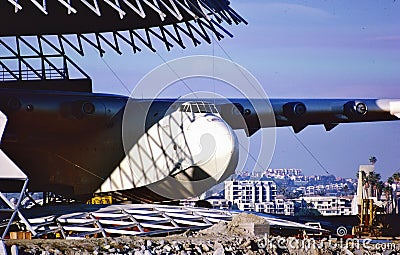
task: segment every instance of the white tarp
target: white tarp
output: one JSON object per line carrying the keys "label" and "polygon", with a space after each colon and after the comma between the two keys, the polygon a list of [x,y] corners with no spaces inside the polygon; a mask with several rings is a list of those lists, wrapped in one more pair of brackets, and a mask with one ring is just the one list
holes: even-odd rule
{"label": "white tarp", "polygon": [[0,138],[1,138],[5,128],[7,122],[7,118],[0,110]]}
{"label": "white tarp", "polygon": [[0,241],[0,254],[5,255],[7,255],[7,253],[4,242],[1,240]]}
{"label": "white tarp", "polygon": [[[23,171],[18,168],[14,163],[4,152],[0,150],[0,179],[26,180],[28,178],[27,177]],[[3,133],[7,122],[7,118],[0,110],[0,139],[3,135]]]}
{"label": "white tarp", "polygon": [[21,180],[26,180],[27,178],[23,171],[21,171],[7,155],[1,150],[0,151],[0,179],[4,179]]}

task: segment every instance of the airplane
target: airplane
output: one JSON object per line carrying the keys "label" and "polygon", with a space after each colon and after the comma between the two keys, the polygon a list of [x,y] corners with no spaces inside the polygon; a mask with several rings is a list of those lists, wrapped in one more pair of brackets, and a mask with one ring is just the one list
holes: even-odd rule
{"label": "airplane", "polygon": [[[67,49],[84,56],[84,45],[91,47],[103,55],[105,46],[122,55],[122,44],[131,48],[134,53],[141,51],[140,44],[155,52],[155,41],[161,42],[169,51],[173,44],[185,49],[186,38],[196,46],[202,41],[211,43],[213,38],[220,39],[233,36],[223,25],[248,24],[230,5],[229,1],[212,0],[206,1],[130,1],[117,2],[107,1],[77,1],[72,4],[64,1],[39,3],[35,1],[21,3],[11,0],[9,8],[0,8],[1,16],[9,22],[0,30],[0,45],[4,51],[0,63],[3,69],[3,78],[8,75],[13,81],[0,83],[0,109],[8,118],[0,147],[29,177],[28,191],[44,191],[83,201],[96,193],[119,195],[138,201],[146,202],[172,200],[197,195],[230,176],[237,167],[239,143],[234,130],[243,129],[249,137],[262,128],[289,126],[297,133],[309,125],[323,124],[328,132],[340,123],[397,120],[400,112],[399,100],[349,99],[276,99],[244,98],[210,99],[206,98],[178,99],[141,99],[117,95],[92,93],[90,79],[69,79],[67,64],[83,71],[68,58]],[[64,79],[47,81],[46,66]],[[31,59],[41,61],[41,70],[29,64]],[[0,186],[6,190],[13,190],[15,186],[13,182]],[[62,68],[50,60],[55,57],[61,58]],[[24,80],[27,72],[38,80]],[[7,66],[9,59],[18,61]]]}
{"label": "airplane", "polygon": [[[37,82],[23,81],[20,85],[0,88],[0,111],[4,113],[8,119],[0,147],[29,177],[28,191],[33,192],[44,191],[83,201],[93,196],[94,193],[119,195],[135,201],[148,202],[175,200],[199,195],[214,185],[223,181],[235,172],[238,163],[239,147],[238,140],[234,130],[244,129],[249,138],[260,129],[289,126],[297,133],[309,125],[324,125],[327,132],[341,123],[400,120],[400,100],[392,99],[272,99],[268,102],[264,99],[235,98],[219,99],[197,98],[183,98],[142,99],[110,94],[92,93],[90,86],[86,86],[86,90],[65,85],[44,87]],[[13,190],[13,183],[1,187],[7,190]],[[70,80],[71,84],[88,81]],[[58,81],[48,81],[54,84]]]}

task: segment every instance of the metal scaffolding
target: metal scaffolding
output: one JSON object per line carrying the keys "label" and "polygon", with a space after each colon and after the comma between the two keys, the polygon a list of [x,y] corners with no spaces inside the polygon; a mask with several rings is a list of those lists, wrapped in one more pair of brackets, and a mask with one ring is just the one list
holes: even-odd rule
{"label": "metal scaffolding", "polygon": [[17,35],[15,38],[0,38],[0,81],[4,82],[11,81],[34,80],[61,79],[65,80],[70,78],[70,72],[69,67],[73,68],[73,76],[77,78],[84,78],[89,79],[89,76],[76,64],[67,56],[63,47],[57,47],[53,42],[42,36],[33,36],[26,38]]}
{"label": "metal scaffolding", "polygon": [[8,22],[0,30],[0,81],[42,80],[55,79],[71,80],[71,74],[75,72],[75,77],[88,79],[88,75],[66,54],[75,53],[84,56],[88,48],[95,49],[100,56],[104,55],[107,49],[122,55],[124,49],[131,48],[134,54],[147,49],[155,53],[163,44],[168,52],[175,46],[185,49],[189,43],[197,46],[204,42],[211,44],[213,38],[220,40],[227,36],[234,37],[231,33],[224,28],[224,24],[233,25],[247,22],[230,7],[230,3],[225,0],[100,0],[77,0],[73,2],[69,0],[48,1],[44,0],[39,1],[33,0],[27,1],[7,0],[6,3],[14,8],[0,8],[0,16]]}

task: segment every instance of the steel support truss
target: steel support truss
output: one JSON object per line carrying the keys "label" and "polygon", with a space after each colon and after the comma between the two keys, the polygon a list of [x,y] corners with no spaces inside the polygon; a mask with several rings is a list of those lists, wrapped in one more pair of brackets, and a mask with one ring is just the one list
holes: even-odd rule
{"label": "steel support truss", "polygon": [[[42,36],[33,36],[27,37],[18,36],[14,37],[0,38],[0,81],[27,80],[65,79],[69,79],[72,71],[74,77],[81,78],[85,78],[89,79],[89,76],[76,64],[67,56],[63,47],[59,47],[50,40]],[[71,70],[68,68],[70,67],[74,68]]]}
{"label": "steel support truss", "polygon": [[[142,18],[146,18],[147,15],[143,7],[150,7],[151,10],[155,12],[160,16],[160,20],[163,21],[167,15],[173,15],[180,22],[183,18],[182,11],[190,15],[194,18],[198,18],[198,15],[191,9],[195,8],[199,8],[205,15],[207,11],[215,15],[215,9],[220,9],[225,8],[224,1],[214,1],[215,4],[210,5],[210,1],[195,1],[161,0],[121,0],[123,1],[115,0],[105,0],[101,1],[95,0],[81,0],[75,2],[79,2],[84,5],[91,11],[98,16],[102,15],[100,7],[100,3],[104,3],[119,15],[120,19],[124,18],[128,11],[132,11]],[[48,5],[46,0],[39,1],[35,0],[30,0],[30,2],[44,14],[49,15],[50,10],[48,9]],[[78,9],[71,4],[71,0],[58,0],[58,2],[61,6],[65,7],[66,11],[69,15],[78,13]],[[235,22],[241,18],[233,9],[229,8],[223,13],[217,15],[221,18],[231,21],[227,16],[232,15],[236,16]],[[23,7],[18,0],[8,0],[8,2],[14,6],[14,12],[17,13],[23,9]]]}
{"label": "steel support truss", "polygon": [[[15,8],[16,14],[12,15],[7,9],[0,10],[10,21],[0,31],[0,38],[6,36],[28,36],[33,35],[48,36],[53,35],[57,36],[59,47],[61,51],[67,46],[84,56],[82,42],[95,48],[101,56],[105,53],[104,46],[106,45],[121,55],[120,44],[123,42],[129,45],[135,53],[141,51],[141,44],[155,52],[154,41],[161,41],[169,51],[175,44],[185,49],[184,37],[188,37],[196,47],[203,40],[210,44],[213,34],[218,41],[226,35],[233,37],[222,25],[224,23],[231,24],[248,23],[229,6],[229,2],[224,0],[94,0],[75,0],[75,8],[70,0],[47,1],[32,0],[25,2],[24,13],[18,13],[24,6],[17,0],[8,0]],[[115,14],[109,11],[114,9],[122,21],[115,20]],[[68,14],[62,12],[60,6],[65,7]],[[38,13],[34,10],[36,6],[43,14]],[[32,23],[27,26],[26,22]],[[82,14],[78,8],[82,9]]]}
{"label": "steel support truss", "polygon": [[[83,5],[94,14],[98,16],[102,16],[102,11],[100,7],[102,5],[106,6],[117,13],[122,20],[127,14],[127,13],[132,12],[144,19],[148,16],[147,10],[151,10],[150,16],[156,13],[159,17],[160,21],[164,21],[169,16],[173,16],[177,22],[184,20],[184,15],[190,15],[194,19],[201,17],[205,17],[209,19],[212,14],[218,21],[223,20],[229,23],[239,23],[245,21],[233,9],[227,6],[228,1],[212,0],[202,0],[198,1],[194,0],[123,0],[76,0],[75,5],[79,2],[82,6]],[[72,5],[71,0],[58,0],[58,5],[65,7],[66,13],[69,15],[77,14],[80,10]],[[35,0],[30,0],[31,3],[40,11],[45,15],[51,14],[51,11],[48,7],[48,1],[44,0],[39,1]],[[8,0],[8,3],[12,4],[15,13],[17,13],[23,9],[23,5],[17,0]]]}
{"label": "steel support truss", "polygon": [[28,0],[23,2],[18,0],[9,0],[5,2],[12,5],[14,13],[8,8],[0,8],[0,14],[7,22],[0,30],[0,81],[19,80],[71,79],[72,72],[76,72],[76,76],[88,78],[87,74],[73,62],[67,54],[74,52],[84,57],[87,47],[94,49],[102,56],[108,49],[122,55],[123,49],[129,48],[135,53],[142,52],[144,47],[154,52],[163,44],[168,52],[175,46],[185,49],[189,43],[197,46],[204,42],[211,44],[213,39],[220,40],[227,36],[234,36],[222,26],[243,23],[248,24],[243,18],[230,7],[230,3],[225,0],[73,0],[60,0],[56,1],[40,0]]}
{"label": "steel support truss", "polygon": [[138,53],[142,51],[144,47],[156,53],[157,42],[161,42],[169,52],[176,44],[183,49],[186,49],[185,41],[185,37],[191,41],[195,47],[201,44],[203,39],[206,43],[211,44],[212,40],[212,33],[218,41],[222,39],[227,35],[232,38],[234,36],[217,23],[209,22],[199,19],[194,21],[187,21],[183,23],[179,23],[151,28],[135,29],[124,31],[117,31],[100,33],[82,34],[58,35],[58,44],[60,48],[68,48],[73,50],[80,55],[84,57],[84,45],[94,48],[99,54],[102,57],[106,51],[107,47],[112,50],[121,55],[122,53],[121,44],[126,44],[132,49],[133,53]]}
{"label": "steel support truss", "polygon": [[157,28],[147,28],[140,30],[134,30],[119,32],[118,31],[106,33],[83,34],[43,36],[44,35],[30,36],[0,37],[0,81],[23,80],[69,79],[73,76],[75,78],[89,78],[86,72],[79,67],[67,54],[68,49],[73,51],[82,56],[85,56],[84,45],[92,47],[98,52],[101,57],[105,54],[105,46],[122,55],[121,44],[126,44],[132,49],[133,53],[141,52],[143,46],[156,53],[156,44],[154,40],[162,41],[168,51],[176,44],[185,49],[186,47],[182,36],[185,35],[193,42],[194,46],[201,45],[201,39],[210,44],[212,40],[207,30],[211,31],[218,40],[224,38],[223,32],[218,31],[215,26],[200,19],[194,22],[186,22],[182,24],[173,24],[168,27],[161,26]]}

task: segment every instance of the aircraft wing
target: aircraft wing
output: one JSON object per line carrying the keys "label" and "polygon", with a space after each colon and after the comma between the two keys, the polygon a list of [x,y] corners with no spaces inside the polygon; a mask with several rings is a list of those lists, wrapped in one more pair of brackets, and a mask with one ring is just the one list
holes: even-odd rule
{"label": "aircraft wing", "polygon": [[221,115],[224,119],[232,128],[237,129],[244,128],[249,137],[261,128],[287,126],[291,126],[296,134],[309,125],[324,125],[328,132],[341,123],[362,122],[383,121],[400,120],[400,99],[268,99],[230,99],[231,103],[220,105],[220,109]]}
{"label": "aircraft wing", "polygon": [[[3,89],[1,95],[0,108],[7,115],[8,121],[0,148],[25,171],[30,181],[30,190],[43,190],[43,187],[52,191],[73,196],[85,196],[94,192],[110,177],[110,181],[114,186],[103,192],[127,190],[140,197],[133,184],[132,169],[144,174],[138,176],[147,178],[148,182],[140,182],[141,186],[148,188],[152,185],[162,189],[165,198],[164,190],[176,191],[176,183],[168,182],[160,172],[182,170],[169,179],[185,181],[189,186],[182,186],[178,195],[200,194],[209,186],[203,185],[198,189],[197,180],[209,180],[211,185],[221,182],[235,170],[238,159],[238,145],[235,134],[231,129],[244,129],[249,137],[262,128],[292,126],[295,132],[299,132],[309,125],[324,125],[327,131],[342,123],[398,120],[400,116],[400,99],[292,99],[205,98],[187,99],[131,99],[116,95],[70,92],[38,92]],[[190,108],[198,110],[189,113],[183,105],[186,101],[205,106],[204,102],[208,101],[217,107],[219,114],[212,116],[207,111],[202,112],[200,107]],[[217,126],[220,133],[221,142],[202,145],[201,137],[209,139],[208,133],[216,133]],[[215,144],[222,145],[218,149],[218,164],[208,160],[211,145],[217,148]],[[186,178],[191,178],[197,182],[187,182]],[[227,123],[229,127],[219,120],[219,116]],[[204,175],[195,175],[197,169]],[[197,148],[208,148],[204,152]],[[220,172],[222,164],[226,169]],[[199,112],[196,118],[191,115]],[[153,172],[152,179],[149,168]],[[209,179],[205,175],[214,177]],[[147,188],[144,193],[149,193]]]}

